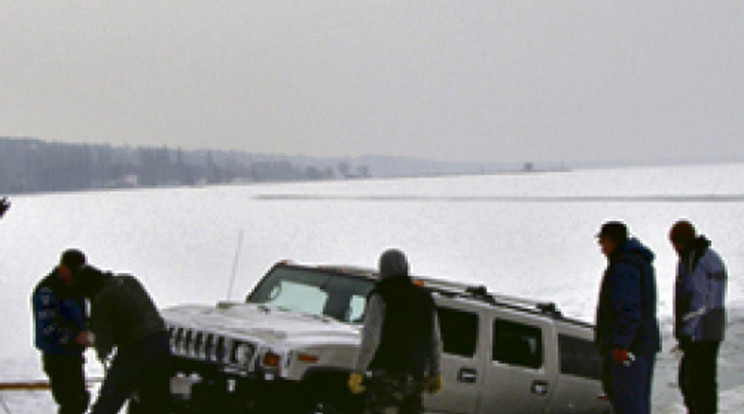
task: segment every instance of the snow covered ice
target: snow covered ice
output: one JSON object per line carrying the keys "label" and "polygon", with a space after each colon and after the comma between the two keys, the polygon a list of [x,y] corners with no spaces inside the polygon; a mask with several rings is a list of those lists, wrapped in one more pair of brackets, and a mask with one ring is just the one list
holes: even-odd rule
{"label": "snow covered ice", "polygon": [[[676,383],[676,363],[668,351],[675,344],[671,337],[672,291],[676,257],[667,240],[668,227],[681,216],[691,219],[721,253],[729,269],[729,328],[719,361],[721,413],[739,413],[744,405],[744,284],[741,271],[744,267],[744,190],[744,164],[663,167],[477,176],[209,187],[27,195],[11,197],[14,206],[0,223],[0,300],[4,306],[0,344],[0,381],[44,380],[32,341],[29,294],[36,282],[52,268],[65,247],[81,247],[93,264],[105,269],[133,273],[143,281],[161,307],[184,303],[212,303],[226,298],[239,234],[244,231],[232,299],[242,298],[273,263],[285,258],[307,263],[329,263],[374,266],[381,251],[396,245],[408,254],[414,273],[487,285],[492,291],[556,302],[566,315],[592,322],[600,278],[605,263],[594,238],[600,224],[610,218],[627,221],[631,231],[655,252],[660,314],[665,337],[654,380],[654,413],[684,413]],[[2,403],[14,414],[52,413],[55,407],[47,391],[1,391]],[[87,369],[91,377],[101,376],[101,369],[89,351]]]}

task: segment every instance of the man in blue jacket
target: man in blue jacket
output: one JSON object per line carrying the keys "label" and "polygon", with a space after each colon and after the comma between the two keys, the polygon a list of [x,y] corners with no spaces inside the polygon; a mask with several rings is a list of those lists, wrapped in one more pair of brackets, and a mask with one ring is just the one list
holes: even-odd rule
{"label": "man in blue jacket", "polygon": [[698,236],[694,227],[689,221],[679,220],[670,230],[669,239],[679,256],[675,289],[675,325],[674,334],[683,353],[679,371],[679,386],[690,414],[713,414],[717,412],[717,359],[720,345],[724,338],[726,318],[724,305],[727,279],[726,267],[720,256],[711,247],[711,242],[703,236]]}
{"label": "man in blue jacket", "polygon": [[660,338],[658,322],[656,315],[657,303],[656,281],[653,266],[654,254],[636,239],[629,239],[627,228],[622,222],[613,221],[603,224],[598,236],[602,251],[609,261],[603,277],[597,309],[595,342],[603,361],[603,385],[616,414],[649,414],[651,410],[650,398],[652,378],[656,355],[660,350]]}
{"label": "man in blue jacket", "polygon": [[80,250],[70,249],[63,252],[59,265],[37,285],[32,294],[32,306],[35,325],[35,345],[42,353],[43,368],[49,379],[53,398],[59,406],[59,414],[80,414],[86,411],[90,396],[86,389],[83,366],[84,362],[83,354],[85,347],[89,342],[89,333],[86,329],[86,309],[85,302],[81,294],[74,290],[71,286],[73,272],[85,264],[86,258]]}

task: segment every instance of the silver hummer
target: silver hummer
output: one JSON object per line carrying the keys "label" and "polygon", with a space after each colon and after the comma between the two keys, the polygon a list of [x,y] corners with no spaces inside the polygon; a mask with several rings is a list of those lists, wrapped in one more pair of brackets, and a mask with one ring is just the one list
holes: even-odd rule
{"label": "silver hummer", "polygon": [[[248,413],[257,412],[306,413],[352,413],[361,411],[361,399],[349,392],[346,383],[357,353],[367,297],[377,278],[376,271],[351,267],[310,266],[281,262],[273,266],[242,303],[221,302],[214,306],[178,306],[162,311],[169,330],[173,355],[172,397],[178,413]],[[444,388],[440,394],[425,396],[426,412],[475,414],[488,413],[571,413],[604,414],[612,411],[601,389],[599,357],[592,344],[593,330],[591,325],[563,317],[553,304],[528,301],[490,293],[484,288],[413,275],[414,281],[432,291],[436,301],[443,344],[442,369]]]}

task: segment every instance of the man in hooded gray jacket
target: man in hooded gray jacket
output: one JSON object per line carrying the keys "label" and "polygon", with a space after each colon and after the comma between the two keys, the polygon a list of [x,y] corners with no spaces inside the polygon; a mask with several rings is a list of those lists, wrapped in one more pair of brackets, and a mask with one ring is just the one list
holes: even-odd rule
{"label": "man in hooded gray jacket", "polygon": [[[348,384],[352,393],[359,394],[367,390],[365,398],[365,414],[383,413],[416,414],[423,412],[421,392],[438,393],[443,385],[440,369],[441,340],[434,301],[430,292],[414,284],[409,275],[408,263],[404,254],[395,248],[383,252],[379,262],[379,279],[374,290],[369,294],[360,349],[354,369],[349,378]],[[367,373],[371,374],[365,379]]]}
{"label": "man in hooded gray jacket", "polygon": [[675,286],[675,322],[674,333],[683,354],[679,370],[679,386],[690,414],[712,414],[717,412],[717,359],[720,345],[724,338],[726,320],[725,309],[725,300],[727,273],[723,260],[711,247],[711,242],[703,236],[698,236],[694,226],[688,220],[680,220],[672,226],[669,236],[670,241],[679,256]]}

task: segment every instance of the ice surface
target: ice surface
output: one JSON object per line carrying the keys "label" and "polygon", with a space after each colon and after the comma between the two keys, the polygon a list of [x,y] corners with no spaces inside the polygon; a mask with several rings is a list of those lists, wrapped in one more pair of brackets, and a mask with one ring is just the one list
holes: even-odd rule
{"label": "ice surface", "polygon": [[[226,298],[239,234],[244,231],[232,299],[242,298],[272,263],[285,258],[310,263],[329,263],[373,266],[385,247],[397,246],[407,251],[414,273],[488,285],[494,291],[556,302],[566,315],[592,321],[600,277],[605,264],[594,237],[600,224],[607,219],[621,219],[655,252],[660,310],[665,332],[664,353],[660,356],[655,382],[654,404],[657,413],[683,413],[674,383],[676,364],[666,352],[673,346],[670,333],[675,256],[666,239],[669,226],[680,217],[692,218],[726,260],[730,273],[728,304],[731,309],[744,309],[744,245],[740,229],[744,228],[744,164],[646,168],[545,173],[287,184],[277,184],[12,196],[13,207],[0,223],[0,301],[4,306],[0,344],[0,380],[44,379],[32,343],[29,295],[35,283],[52,268],[62,250],[73,245],[85,250],[92,264],[104,269],[134,273],[146,284],[160,306],[188,303],[211,303]],[[721,394],[728,413],[739,412],[742,406],[744,355],[744,311],[731,312],[731,329],[721,355]],[[1,396],[13,413],[53,412],[53,406],[47,392],[1,392]],[[101,375],[91,353],[88,366],[90,376]]]}

